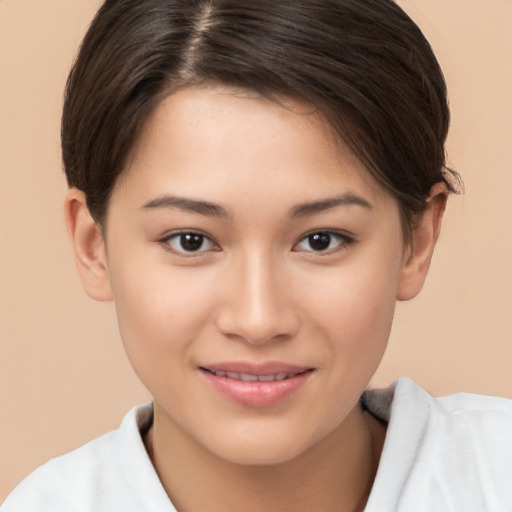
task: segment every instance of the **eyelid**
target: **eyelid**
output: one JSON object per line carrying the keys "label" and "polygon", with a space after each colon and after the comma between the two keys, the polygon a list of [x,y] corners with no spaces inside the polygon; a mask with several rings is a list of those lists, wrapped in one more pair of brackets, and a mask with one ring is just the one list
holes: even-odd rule
{"label": "eyelid", "polygon": [[[181,229],[167,233],[156,241],[163,246],[165,250],[173,254],[183,257],[195,257],[203,255],[211,251],[219,251],[220,248],[216,241],[210,236],[199,230],[193,229]],[[210,242],[213,247],[205,250],[191,251],[181,251],[173,248],[169,242],[171,239],[188,234],[202,236],[205,240]]]}
{"label": "eyelid", "polygon": [[[355,236],[344,231],[333,229],[315,229],[303,235],[299,240],[294,246],[292,250],[297,252],[301,251],[307,253],[318,255],[329,255],[348,248],[352,244],[356,241]],[[298,245],[304,241],[309,237],[316,234],[327,234],[334,237],[341,239],[341,241],[335,248],[322,251],[308,250],[301,249],[297,249]]]}

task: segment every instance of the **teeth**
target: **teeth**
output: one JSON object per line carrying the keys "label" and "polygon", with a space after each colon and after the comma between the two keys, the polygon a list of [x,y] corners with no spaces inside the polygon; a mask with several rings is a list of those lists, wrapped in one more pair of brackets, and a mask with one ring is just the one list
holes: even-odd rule
{"label": "teeth", "polygon": [[275,380],[275,376],[273,375],[267,375],[263,376],[258,376],[258,380],[264,382],[274,381]]}
{"label": "teeth", "polygon": [[280,381],[291,377],[296,374],[290,373],[285,373],[283,372],[275,374],[267,375],[256,375],[243,373],[229,372],[219,371],[215,371],[213,375],[220,377],[227,377],[233,379],[249,382],[253,382],[258,381],[265,382]]}
{"label": "teeth", "polygon": [[242,374],[244,373],[240,374],[240,380],[244,381],[248,381],[248,382],[252,381],[256,381],[258,380],[258,376],[249,374]]}

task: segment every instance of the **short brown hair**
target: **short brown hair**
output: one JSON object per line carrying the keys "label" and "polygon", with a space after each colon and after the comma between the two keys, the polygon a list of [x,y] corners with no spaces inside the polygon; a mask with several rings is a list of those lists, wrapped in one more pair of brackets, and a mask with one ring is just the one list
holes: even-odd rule
{"label": "short brown hair", "polygon": [[190,85],[217,83],[247,88],[273,99],[281,95],[304,99],[321,112],[342,140],[375,178],[399,201],[406,229],[424,208],[430,189],[436,183],[444,181],[451,192],[454,173],[445,168],[445,141],[450,120],[444,77],[429,44],[416,24],[392,0],[106,0],[90,25],[68,80],[62,122],[62,151],[68,184],[85,191],[89,210],[98,223],[103,223],[112,191],[146,119],[165,96]]}

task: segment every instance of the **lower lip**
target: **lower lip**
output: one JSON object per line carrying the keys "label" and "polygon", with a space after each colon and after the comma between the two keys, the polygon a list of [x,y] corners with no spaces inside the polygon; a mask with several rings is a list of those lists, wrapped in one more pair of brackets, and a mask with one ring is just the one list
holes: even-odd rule
{"label": "lower lip", "polygon": [[203,374],[212,387],[233,401],[245,406],[254,407],[270,407],[282,401],[300,389],[311,375],[313,371],[307,371],[285,379],[277,381],[243,381],[226,377],[217,376],[210,372],[205,370],[201,370]]}

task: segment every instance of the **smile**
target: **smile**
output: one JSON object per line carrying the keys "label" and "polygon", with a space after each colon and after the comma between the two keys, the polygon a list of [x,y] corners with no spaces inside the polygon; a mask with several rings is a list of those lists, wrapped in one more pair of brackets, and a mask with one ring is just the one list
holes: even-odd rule
{"label": "smile", "polygon": [[257,381],[264,382],[281,381],[295,376],[298,373],[279,373],[267,375],[258,375],[246,373],[241,373],[221,371],[214,371],[213,374],[218,377],[226,377],[228,378],[246,382],[253,382]]}
{"label": "smile", "polygon": [[262,365],[252,365],[240,363],[226,363],[199,368],[206,381],[213,390],[224,399],[242,406],[262,408],[277,405],[300,390],[306,383],[314,372],[314,369],[278,363],[269,363]]}

